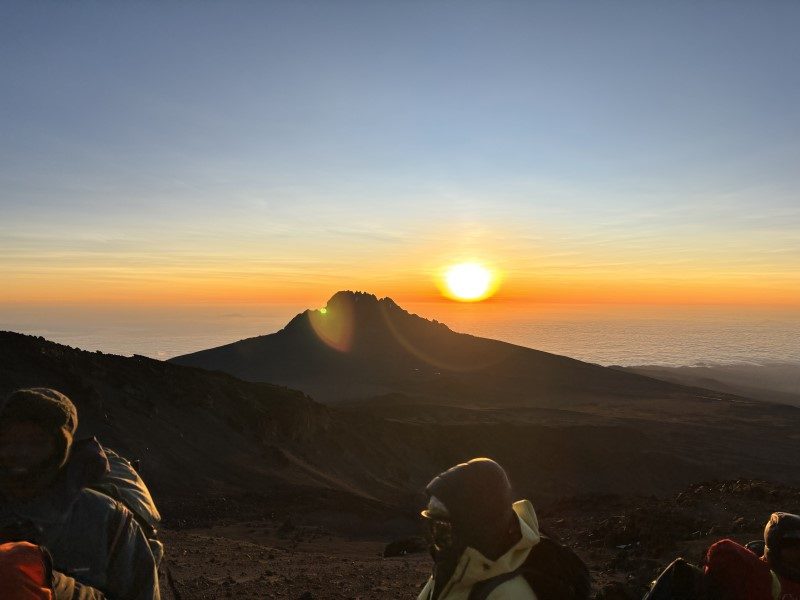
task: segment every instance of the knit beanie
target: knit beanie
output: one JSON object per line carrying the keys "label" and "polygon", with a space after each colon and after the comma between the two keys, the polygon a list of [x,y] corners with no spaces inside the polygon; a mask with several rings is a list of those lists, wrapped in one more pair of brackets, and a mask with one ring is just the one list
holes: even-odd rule
{"label": "knit beanie", "polygon": [[8,395],[0,404],[0,421],[19,421],[35,423],[54,436],[57,449],[55,465],[59,470],[67,461],[78,423],[77,409],[70,399],[65,395],[55,390],[48,388],[28,388],[17,390]]}

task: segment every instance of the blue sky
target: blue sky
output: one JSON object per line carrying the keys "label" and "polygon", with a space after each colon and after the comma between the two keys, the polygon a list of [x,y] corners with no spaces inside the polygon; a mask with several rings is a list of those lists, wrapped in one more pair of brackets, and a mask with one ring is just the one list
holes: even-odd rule
{"label": "blue sky", "polygon": [[401,281],[435,270],[435,263],[487,251],[505,270],[524,280],[551,271],[576,281],[587,271],[646,279],[661,268],[700,279],[715,271],[740,281],[765,273],[789,298],[800,273],[800,6],[797,2],[125,2],[6,2],[0,8],[0,212],[0,273],[25,293],[0,293],[0,300],[17,300],[67,278],[112,291],[116,282],[196,280],[198,286],[229,271],[234,278],[261,277],[299,286],[360,278],[360,273],[397,273]]}

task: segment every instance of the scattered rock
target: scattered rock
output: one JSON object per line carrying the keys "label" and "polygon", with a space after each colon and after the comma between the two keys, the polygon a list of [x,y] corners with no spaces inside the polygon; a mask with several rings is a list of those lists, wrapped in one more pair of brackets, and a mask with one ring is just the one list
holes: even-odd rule
{"label": "scattered rock", "polygon": [[394,540],[386,545],[383,554],[384,557],[392,557],[406,555],[406,554],[422,552],[427,549],[425,541],[422,537],[414,536],[395,540]]}

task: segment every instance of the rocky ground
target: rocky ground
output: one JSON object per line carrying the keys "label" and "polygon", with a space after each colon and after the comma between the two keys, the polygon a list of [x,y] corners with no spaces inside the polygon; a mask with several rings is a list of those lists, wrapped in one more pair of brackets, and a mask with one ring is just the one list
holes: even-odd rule
{"label": "rocky ground", "polygon": [[[298,513],[291,506],[275,507],[243,502],[231,506],[232,510],[185,509],[186,519],[168,519],[163,535],[168,551],[163,583],[166,597],[183,599],[250,598],[324,599],[415,598],[430,569],[429,557],[412,536],[416,524],[406,515],[361,515],[344,512]],[[741,480],[698,484],[668,498],[600,496],[569,497],[539,508],[541,524],[577,551],[592,568],[597,596],[606,600],[640,598],[650,581],[677,555],[699,564],[707,545],[725,536],[743,542],[758,538],[770,513],[776,510],[800,511],[800,489],[759,481]],[[401,540],[390,553],[400,555],[384,557],[389,542]]]}

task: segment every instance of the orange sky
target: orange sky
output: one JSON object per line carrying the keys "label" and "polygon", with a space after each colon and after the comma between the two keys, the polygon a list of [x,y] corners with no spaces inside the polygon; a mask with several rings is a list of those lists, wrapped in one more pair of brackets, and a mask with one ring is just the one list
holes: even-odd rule
{"label": "orange sky", "polygon": [[139,3],[22,4],[7,17],[7,57],[0,120],[0,308],[11,303],[174,307],[189,303],[282,303],[317,306],[339,289],[359,289],[405,302],[439,300],[442,269],[465,260],[484,263],[501,276],[495,306],[533,302],[780,305],[800,306],[800,80],[794,76],[800,44],[796,29],[800,5],[792,2],[764,11],[705,3],[510,3],[488,8],[486,3],[316,3],[312,20],[304,3],[263,2],[229,8],[217,3],[177,3],[154,20],[151,9]]}
{"label": "orange sky", "polygon": [[[6,284],[0,293],[0,303],[61,304],[146,304],[152,306],[164,306],[198,303],[220,304],[257,303],[297,304],[311,307],[319,305],[333,293],[341,289],[360,290],[391,297],[400,302],[452,301],[442,296],[440,274],[421,269],[416,277],[411,268],[401,273],[358,273],[347,276],[300,274],[294,276],[278,273],[194,273],[154,272],[134,273],[87,269],[83,272],[46,272],[33,277],[6,278]],[[491,302],[506,304],[537,302],[573,303],[716,304],[772,305],[799,305],[800,285],[796,280],[779,276],[747,277],[724,274],[719,275],[688,272],[648,276],[620,273],[593,276],[580,274],[546,275],[506,273]]]}
{"label": "orange sky", "polygon": [[316,307],[339,289],[361,290],[407,302],[445,300],[440,292],[445,268],[468,260],[483,264],[494,273],[499,284],[494,303],[556,302],[575,303],[735,304],[800,306],[800,266],[793,260],[792,237],[778,228],[732,236],[711,227],[703,231],[674,227],[666,229],[626,222],[601,228],[584,223],[521,223],[492,219],[420,226],[416,217],[348,231],[346,236],[308,226],[277,238],[260,235],[254,224],[258,214],[249,222],[225,223],[218,230],[211,224],[189,236],[179,228],[142,231],[123,220],[113,225],[114,233],[106,236],[81,228],[72,233],[41,231],[34,234],[12,234],[4,238],[0,264],[4,284],[0,289],[0,303],[68,304],[141,304],[167,306],[191,303],[287,303]]}

